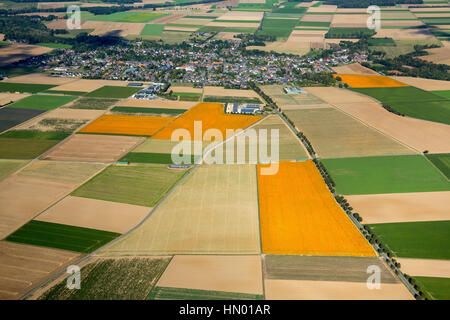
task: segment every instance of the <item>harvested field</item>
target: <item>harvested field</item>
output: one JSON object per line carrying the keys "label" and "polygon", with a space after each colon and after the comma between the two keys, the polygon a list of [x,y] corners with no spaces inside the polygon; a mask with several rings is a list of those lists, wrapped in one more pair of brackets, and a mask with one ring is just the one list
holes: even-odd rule
{"label": "harvested field", "polygon": [[[135,149],[133,149],[133,152],[140,153],[163,153],[170,154],[175,146],[179,143],[179,141],[163,140],[156,139],[150,138],[152,139],[147,139]],[[194,144],[191,144],[192,149],[190,153],[195,154],[194,149]],[[203,144],[202,146],[202,150],[204,150],[207,146],[207,144]]]}
{"label": "harvested field", "polygon": [[102,87],[90,92],[85,96],[89,97],[110,98],[126,98],[141,90],[143,88],[135,87],[123,87],[110,85],[106,85]]}
{"label": "harvested field", "polygon": [[297,38],[297,40],[290,39],[291,41],[278,41],[267,43],[265,47],[257,46],[252,46],[246,47],[247,50],[251,50],[255,49],[263,51],[268,52],[274,51],[280,53],[292,54],[303,55],[310,51],[310,42],[304,42],[296,41],[301,38]]}
{"label": "harvested field", "polygon": [[49,110],[57,108],[72,101],[76,99],[76,97],[70,96],[41,95],[31,95],[16,102],[8,106],[8,108],[32,109],[37,110]]}
{"label": "harvested field", "polygon": [[450,141],[450,129],[448,125],[426,121],[405,117],[400,117],[384,109],[370,98],[351,91],[337,88],[313,87],[307,89],[308,91],[350,115],[360,120],[370,126],[420,152],[427,150],[431,153],[446,153],[450,152],[450,147],[446,141]]}
{"label": "harvested field", "polygon": [[366,282],[368,275],[367,271],[368,267],[374,265],[380,268],[380,279],[382,284],[399,282],[386,267],[378,257],[337,257],[315,256],[279,255],[265,255],[263,259],[265,279],[294,280],[334,281],[362,282]]}
{"label": "harvested field", "polygon": [[[172,133],[177,129],[185,129],[189,131],[191,140],[212,140],[206,136],[198,137],[194,135],[194,125],[195,121],[201,121],[203,133],[212,128],[219,130],[222,135],[222,140],[226,135],[226,130],[231,129],[235,130],[244,129],[261,118],[261,116],[238,115],[226,114],[224,112],[222,104],[216,103],[199,103],[193,108],[189,110],[181,116],[177,118],[172,122],[154,135],[153,138],[158,139],[171,139]],[[221,139],[216,136],[216,141]]]}
{"label": "harvested field", "polygon": [[95,98],[81,97],[73,102],[66,105],[62,108],[75,109],[82,109],[103,110],[108,109],[109,107],[119,101],[118,99],[99,98]]}
{"label": "harvested field", "polygon": [[338,74],[333,77],[341,77],[342,81],[346,83],[350,86],[354,88],[383,88],[400,87],[404,87],[409,86],[405,84],[390,78],[389,77],[372,75],[373,76],[363,75],[354,75]]}
{"label": "harvested field", "polygon": [[395,76],[390,78],[399,81],[408,85],[413,86],[426,91],[449,90],[450,90],[450,81],[437,80],[421,78],[411,77],[395,77]]}
{"label": "harvested field", "polygon": [[399,29],[383,29],[377,30],[377,32],[374,36],[374,38],[392,38],[395,40],[403,40],[407,39],[409,40],[416,39],[414,40],[423,39],[436,39],[433,35],[429,30],[421,28],[403,28]]}
{"label": "harvested field", "polygon": [[331,25],[332,27],[343,28],[366,28],[367,26],[367,21],[370,15],[366,14],[353,14],[350,16],[346,14],[335,14],[332,21]]}
{"label": "harvested field", "polygon": [[333,13],[337,11],[337,6],[335,5],[323,5],[316,7],[309,7],[307,12],[310,13]]}
{"label": "harvested field", "polygon": [[372,231],[377,235],[381,242],[387,246],[393,252],[395,256],[406,258],[437,259],[450,260],[450,253],[448,249],[450,242],[450,233],[448,232],[450,225],[450,221],[426,221],[424,222],[411,222],[397,223],[375,224],[369,225]]}
{"label": "harvested field", "polygon": [[164,165],[152,164],[154,165],[116,166],[112,165],[90,180],[72,193],[73,196],[109,201],[125,203],[141,206],[152,207],[164,196],[173,185],[185,172],[185,170],[173,170]]}
{"label": "harvested field", "polygon": [[429,192],[432,191],[450,191],[450,183],[432,164],[427,161],[423,155],[405,155],[401,156],[385,156],[331,159],[324,159],[323,162],[336,184],[336,191],[341,194],[348,195],[374,194],[383,193]]}
{"label": "harvested field", "polygon": [[204,95],[207,96],[223,96],[236,97],[255,98],[259,98],[258,94],[252,90],[246,90],[230,89],[226,89],[222,87],[209,86],[205,86],[204,89]]}
{"label": "harvested field", "polygon": [[284,111],[288,118],[293,121],[296,127],[307,136],[318,154],[323,158],[365,156],[410,154],[414,153],[414,151],[400,144],[394,140],[384,135],[339,111],[333,108],[317,108],[313,109],[293,110]]}
{"label": "harvested field", "polygon": [[319,15],[317,14],[311,15],[305,14],[301,19],[302,22],[331,22],[333,18],[333,15]]}
{"label": "harvested field", "polygon": [[336,73],[341,74],[363,75],[378,75],[378,73],[371,69],[367,68],[363,66],[358,63],[353,63],[351,64],[338,67],[334,67],[332,68]]}
{"label": "harvested field", "polygon": [[160,254],[255,254],[260,252],[256,177],[254,165],[215,165],[203,166],[197,167],[184,179],[171,192],[152,213],[150,217],[138,228],[102,251],[106,255],[137,255]]}
{"label": "harvested field", "polygon": [[187,289],[183,288],[161,287],[158,286],[154,288],[147,299],[148,300],[263,300],[263,295],[254,294],[250,294],[231,292],[217,291],[207,290]]}
{"label": "harvested field", "polygon": [[139,35],[142,31],[146,24],[144,23],[115,22],[103,21],[86,21],[82,23],[82,29],[95,29],[89,35],[108,36],[113,36],[124,37],[130,35]]}
{"label": "harvested field", "polygon": [[44,110],[27,109],[17,108],[0,108],[0,132],[7,130],[35,117],[46,111]]}
{"label": "harvested field", "polygon": [[448,47],[445,47],[441,48],[435,48],[426,50],[430,55],[419,57],[423,60],[431,62],[438,64],[445,64],[450,65],[450,48]]}
{"label": "harvested field", "polygon": [[5,240],[11,242],[48,247],[84,253],[90,253],[114,239],[121,234],[92,229],[76,227],[67,225],[44,222],[42,221],[32,220],[13,233],[8,236]]}
{"label": "harvested field", "polygon": [[367,195],[354,195],[345,197],[349,202],[356,212],[359,212],[363,219],[364,223],[368,223],[372,224],[381,223],[407,222],[422,221],[429,221],[450,220],[450,213],[446,205],[450,200],[450,192],[422,192],[420,193],[375,194]]}
{"label": "harvested field", "polygon": [[263,175],[260,171],[268,165],[258,165],[258,181],[262,244],[264,253],[269,254],[335,255],[340,256],[375,256],[375,252],[338,205],[329,191],[312,161],[300,162],[286,162],[279,162],[278,172],[273,175]]}
{"label": "harvested field", "polygon": [[[69,83],[58,86],[53,87],[52,90],[63,91],[70,91],[87,92],[91,92],[95,90],[99,89],[105,86],[110,87],[112,86],[117,87],[126,87],[128,82],[123,81],[107,80],[103,80],[81,79],[75,79],[74,81]],[[114,98],[108,95],[104,98]]]}
{"label": "harvested field", "polygon": [[132,149],[141,142],[142,142],[144,138],[136,137],[101,135],[88,135],[76,134],[71,137],[41,157],[42,159],[51,160],[78,161],[108,162],[112,162],[117,160]]}
{"label": "harvested field", "polygon": [[70,192],[80,184],[103,168],[104,166],[100,164],[96,164],[37,161],[31,163],[17,173],[6,178],[0,182],[0,238],[3,238],[24,224]]}
{"label": "harvested field", "polygon": [[28,94],[16,93],[0,92],[0,106],[3,106],[19,100],[28,96],[29,96]]}
{"label": "harvested field", "polygon": [[3,80],[3,82],[14,83],[40,84],[56,85],[60,85],[72,82],[76,79],[72,78],[62,77],[54,77],[44,73],[30,73],[32,74],[28,74],[14,77]]}
{"label": "harvested field", "polygon": [[372,290],[368,289],[366,283],[331,281],[286,280],[265,280],[265,297],[269,300],[413,300],[413,297],[408,290],[403,284],[383,284],[379,290]]}
{"label": "harvested field", "polygon": [[402,272],[412,276],[435,277],[450,278],[450,261],[448,260],[419,259],[403,258],[397,258],[397,260],[401,265]]}
{"label": "harvested field", "polygon": [[119,203],[85,198],[68,196],[35,218],[35,220],[74,226],[120,233],[124,233],[136,226],[149,213],[151,208],[146,207]]}
{"label": "harvested field", "polygon": [[217,291],[254,294],[260,295],[263,293],[262,282],[261,259],[259,255],[249,256],[234,256],[204,255],[176,255],[172,260],[156,285],[162,287],[180,288]]}
{"label": "harvested field", "polygon": [[0,280],[0,299],[4,300],[8,299],[18,299],[55,273],[71,263],[81,256],[77,253],[59,250],[20,244],[4,241],[0,241],[0,273],[2,276]]}
{"label": "harvested field", "polygon": [[173,118],[166,117],[123,115],[112,115],[108,114],[100,117],[83,128],[78,132],[83,133],[106,134],[126,135],[147,136],[152,136],[159,130],[171,122]]}
{"label": "harvested field", "polygon": [[[180,19],[185,15],[183,14],[173,14],[165,16],[155,19],[149,22],[151,24],[167,24],[171,23],[176,20]],[[165,2],[167,1],[161,0],[161,2]],[[145,4],[145,1],[144,2]]]}
{"label": "harvested field", "polygon": [[31,57],[41,55],[49,52],[53,50],[52,48],[26,44],[22,44],[16,43],[11,45],[0,48],[0,66],[5,66],[14,62],[24,60]]}
{"label": "harvested field", "polygon": [[6,160],[0,159],[0,180],[6,177],[14,172],[23,166],[28,162],[24,160]]}
{"label": "harvested field", "polygon": [[172,26],[179,25],[185,25],[185,26],[189,25],[196,26],[205,25],[214,20],[212,18],[211,20],[205,19],[201,19],[185,18],[181,18],[173,21],[170,21],[170,25]]}
{"label": "harvested field", "polygon": [[143,107],[156,108],[179,109],[189,109],[194,106],[198,104],[198,102],[180,101],[175,101],[155,100],[133,99],[128,99],[120,103],[121,106],[134,107]]}
{"label": "harvested field", "polygon": [[252,12],[234,11],[230,11],[225,14],[220,16],[220,20],[238,20],[236,21],[243,20],[250,20],[261,21],[263,17],[263,12]]}
{"label": "harvested field", "polygon": [[38,298],[42,300],[141,300],[145,299],[153,288],[158,279],[170,261],[170,257],[155,257],[151,258],[132,258],[110,259],[97,259],[85,266],[81,270],[81,280],[82,286],[81,290],[71,290],[67,289],[65,279],[58,284],[51,288]]}

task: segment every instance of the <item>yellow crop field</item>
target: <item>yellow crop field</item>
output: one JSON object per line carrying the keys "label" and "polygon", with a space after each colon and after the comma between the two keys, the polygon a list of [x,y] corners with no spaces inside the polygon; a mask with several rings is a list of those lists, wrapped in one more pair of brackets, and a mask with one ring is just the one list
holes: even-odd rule
{"label": "yellow crop field", "polygon": [[261,168],[269,166],[265,164],[258,164],[258,181],[262,244],[264,254],[291,254],[314,255],[351,256],[375,256],[375,252],[369,244],[338,205],[329,191],[312,161],[308,160],[304,162],[295,162],[283,161],[279,163],[279,171],[273,175],[261,175]]}
{"label": "yellow crop field", "polygon": [[85,133],[114,134],[132,135],[147,136],[151,136],[161,128],[173,120],[173,118],[167,117],[139,116],[123,115],[103,115],[91,123],[78,132]]}
{"label": "yellow crop field", "polygon": [[[226,138],[226,129],[244,129],[261,118],[261,116],[242,115],[230,114],[225,114],[224,111],[223,105],[219,103],[200,103],[189,110],[175,120],[169,125],[157,133],[153,138],[170,140],[173,132],[177,129],[185,129],[189,131],[192,140],[200,140],[200,136],[199,138],[194,137],[194,121],[201,121],[203,135],[209,129],[217,129],[221,132],[223,137]],[[204,141],[209,141],[213,140],[206,137],[202,137]]]}
{"label": "yellow crop field", "polygon": [[408,86],[408,85],[398,81],[385,76],[367,75],[348,75],[338,74],[333,77],[340,77],[343,82],[354,88],[373,88],[378,87],[376,88],[389,87],[404,87]]}

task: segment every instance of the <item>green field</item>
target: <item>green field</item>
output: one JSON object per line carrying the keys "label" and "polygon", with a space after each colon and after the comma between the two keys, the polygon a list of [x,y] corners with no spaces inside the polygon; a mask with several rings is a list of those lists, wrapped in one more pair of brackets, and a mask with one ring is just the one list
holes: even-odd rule
{"label": "green field", "polygon": [[446,99],[439,95],[413,87],[397,87],[393,88],[351,88],[351,90],[370,96],[389,106],[395,110],[408,116],[421,119],[449,124],[450,124],[450,99]]}
{"label": "green field", "polygon": [[384,245],[391,249],[396,256],[406,258],[439,259],[450,259],[450,252],[448,249],[450,245],[450,221],[427,221],[425,222],[386,223],[380,224],[373,224],[369,225],[372,230],[378,237]]}
{"label": "green field", "polygon": [[86,92],[77,91],[73,91],[57,90],[48,90],[44,92],[42,92],[49,95],[52,94],[60,94],[67,95],[78,96],[82,96],[86,94]]}
{"label": "green field", "polygon": [[205,96],[203,99],[204,102],[209,102],[230,103],[243,103],[256,104],[260,104],[262,103],[259,98],[244,97],[240,97],[220,96]]}
{"label": "green field", "polygon": [[372,46],[396,46],[396,45],[395,41],[391,38],[373,38],[369,39],[369,45]]}
{"label": "green field", "polygon": [[306,12],[307,10],[307,8],[303,7],[294,7],[300,2],[284,2],[282,8],[278,8],[272,11],[272,12],[277,13],[296,14],[300,15]]}
{"label": "green field", "polygon": [[21,160],[5,160],[1,159],[0,162],[0,180],[6,177],[10,174],[14,172],[27,163],[27,161]]}
{"label": "green field", "polygon": [[170,260],[169,258],[121,258],[119,259],[101,259],[89,264],[81,269],[81,281],[82,285],[80,290],[71,290],[67,288],[65,279],[44,293],[39,299],[42,300],[117,300],[121,299],[132,300],[142,300],[146,298],[167,266]]}
{"label": "green field", "polygon": [[108,86],[104,86],[100,88],[91,92],[86,95],[88,97],[111,98],[126,98],[141,90],[143,88],[130,87]]}
{"label": "green field", "polygon": [[256,34],[263,35],[274,36],[278,38],[288,38],[292,31],[298,23],[298,19],[294,18],[295,19],[286,19],[268,18],[264,18],[261,25],[262,29]]}
{"label": "green field", "polygon": [[336,189],[338,193],[345,195],[388,193],[421,192],[434,191],[450,191],[450,184],[444,176],[430,163],[421,155],[406,155],[402,156],[383,156],[333,159],[323,159],[322,161],[331,175],[336,184]]}
{"label": "green field", "polygon": [[139,113],[160,114],[171,114],[176,115],[181,114],[187,111],[187,109],[179,109],[159,108],[155,108],[133,107],[129,107],[115,106],[117,107],[113,107],[110,111],[114,112],[129,113]]}
{"label": "green field", "polygon": [[72,104],[68,106],[65,106],[65,108],[78,109],[85,109],[104,110],[109,108],[110,106],[119,101],[118,99],[100,98],[93,98],[81,97],[81,98],[77,100]]}
{"label": "green field", "polygon": [[372,30],[365,28],[330,28],[328,32],[325,36],[325,38],[337,39],[344,38],[358,39],[364,36],[370,36],[376,33]]}
{"label": "green field", "polygon": [[6,239],[7,241],[33,245],[48,247],[84,253],[89,253],[95,250],[116,238],[121,234],[116,233],[92,229],[47,222],[32,220],[10,235]]}
{"label": "green field", "polygon": [[[173,162],[170,153],[154,153],[134,152],[130,152],[122,158],[121,157],[120,161],[124,161],[132,163],[151,163],[168,164],[172,164]],[[196,160],[194,156],[195,155],[191,155],[191,160],[189,164],[193,164]]]}
{"label": "green field", "polygon": [[432,91],[432,93],[441,97],[448,99],[450,99],[450,90],[443,90],[441,91]]}
{"label": "green field", "polygon": [[74,190],[73,195],[83,197],[138,205],[152,207],[159,201],[176,181],[183,175],[185,171],[168,169],[166,165],[141,165],[139,166],[110,166],[75,191]]}
{"label": "green field", "polygon": [[442,300],[450,300],[450,278],[425,277],[421,277],[415,276],[414,278],[419,286],[424,292],[425,296],[429,299]]}
{"label": "green field", "polygon": [[0,136],[0,158],[7,159],[33,159],[49,149],[68,136],[68,134],[59,132],[48,132],[26,131],[18,130],[16,131],[9,131],[1,135]]}
{"label": "green field", "polygon": [[331,23],[332,22],[315,22],[301,21],[296,25],[298,26],[315,27],[329,27]]}
{"label": "green field", "polygon": [[183,92],[173,92],[173,95],[178,96],[181,101],[199,101],[202,96],[202,94],[201,93]]}
{"label": "green field", "polygon": [[150,300],[263,300],[263,295],[228,292],[218,291],[191,289],[180,288],[164,287],[156,286],[151,292],[147,299]]}
{"label": "green field", "polygon": [[0,83],[0,92],[20,92],[33,93],[42,92],[54,87],[55,87],[55,85],[35,84],[12,83],[1,82]]}
{"label": "green field", "polygon": [[142,31],[141,30],[141,35],[154,35],[158,36],[161,35],[164,30],[164,24],[146,24]]}
{"label": "green field", "polygon": [[39,43],[36,45],[52,48],[72,48],[72,46],[68,44],[54,43]]}
{"label": "green field", "polygon": [[448,153],[446,154],[426,154],[426,156],[449,180],[450,178],[450,154]]}
{"label": "green field", "polygon": [[153,12],[151,13],[145,12],[134,12],[128,11],[118,12],[110,14],[104,15],[95,15],[89,12],[83,11],[81,15],[82,20],[95,21],[121,22],[144,23],[163,17],[169,14]]}
{"label": "green field", "polygon": [[45,110],[49,110],[57,108],[72,101],[77,98],[73,96],[67,96],[45,95],[33,95],[24,98],[8,106],[8,108],[19,108],[26,109]]}

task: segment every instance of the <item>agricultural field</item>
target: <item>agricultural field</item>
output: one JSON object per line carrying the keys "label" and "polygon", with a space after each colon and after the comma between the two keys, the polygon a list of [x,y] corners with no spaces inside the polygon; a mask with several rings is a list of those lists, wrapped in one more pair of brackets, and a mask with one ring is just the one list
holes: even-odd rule
{"label": "agricultural field", "polygon": [[6,177],[10,174],[14,172],[23,166],[28,162],[24,160],[6,160],[0,159],[0,180]]}
{"label": "agricultural field", "polygon": [[364,156],[391,155],[410,154],[414,153],[412,150],[400,144],[389,137],[378,132],[338,110],[334,108],[313,108],[315,109],[291,110],[284,111],[288,118],[293,121],[296,127],[306,135],[312,144],[319,156],[323,158],[332,158]]}
{"label": "agricultural field", "polygon": [[106,85],[102,87],[90,92],[85,96],[89,97],[108,98],[125,98],[129,97],[140,90],[141,90],[141,88],[131,87],[126,87],[112,86]]}
{"label": "agricultural field", "polygon": [[421,119],[438,122],[446,124],[450,124],[450,100],[430,92],[413,87],[406,86],[408,87],[398,87],[394,88],[390,87],[382,88],[353,88],[354,91],[367,95],[376,99],[384,104],[388,105],[396,111],[411,117]]}
{"label": "agricultural field", "polygon": [[96,134],[110,134],[121,135],[144,136],[152,136],[162,128],[166,126],[175,119],[169,117],[147,116],[123,115],[109,115],[103,115],[80,130],[79,133]]}
{"label": "agricultural field", "polygon": [[95,250],[109,242],[119,235],[118,233],[97,230],[47,222],[32,220],[10,235],[5,240],[11,242],[34,245],[53,248],[66,250],[83,253],[88,253]]}
{"label": "agricultural field", "polygon": [[426,156],[449,180],[450,178],[450,154],[426,154]]}
{"label": "agricultural field", "polygon": [[258,31],[257,35],[264,35],[273,36],[277,38],[277,39],[282,38],[288,38],[292,31],[298,23],[298,18],[293,18],[289,19],[268,17],[263,19],[261,27],[261,31]]}
{"label": "agricultural field", "polygon": [[323,159],[323,163],[331,175],[336,184],[336,189],[339,194],[349,195],[388,193],[422,192],[439,191],[450,191],[450,184],[446,178],[430,163],[421,155],[405,155],[401,156],[384,156],[334,159]]}
{"label": "agricultural field", "polygon": [[450,300],[450,278],[425,277],[418,277],[414,277],[414,278],[421,288],[425,290],[425,294],[428,299],[446,300]]}
{"label": "agricultural field", "polygon": [[437,259],[443,259],[450,260],[450,255],[448,251],[448,246],[450,242],[450,236],[448,232],[450,221],[422,221],[420,222],[388,223],[384,224],[373,224],[369,225],[372,230],[378,237],[396,256],[406,258]]}
{"label": "agricultural field", "polygon": [[11,130],[0,135],[0,158],[7,159],[34,159],[66,138],[69,134],[62,132],[45,132],[21,130]]}
{"label": "agricultural field", "polygon": [[222,105],[218,103],[199,103],[181,116],[177,118],[161,130],[155,134],[152,138],[157,139],[171,139],[172,133],[177,129],[187,129],[191,136],[187,139],[198,140],[203,140],[207,141],[211,139],[207,137],[196,137],[194,134],[194,121],[202,121],[202,132],[206,132],[210,128],[218,129],[222,136],[215,139],[222,140],[226,135],[226,129],[240,130],[244,129],[261,118],[261,116],[239,115],[225,114]]}
{"label": "agricultural field", "polygon": [[71,290],[67,289],[65,279],[49,289],[38,298],[41,300],[134,300],[142,300],[147,297],[155,285],[164,270],[170,261],[170,257],[153,257],[151,258],[122,258],[118,259],[102,258],[92,261],[81,269],[81,281],[83,284],[81,290]]}
{"label": "agricultural field", "polygon": [[78,109],[82,109],[103,110],[107,109],[111,106],[119,101],[118,99],[100,98],[93,98],[81,97],[73,102],[64,106],[63,108]]}
{"label": "agricultural field", "polygon": [[152,212],[151,216],[139,227],[103,250],[102,255],[137,255],[160,254],[255,254],[260,252],[256,169],[254,165],[210,165],[196,167],[166,196]]}
{"label": "agricultural field", "polygon": [[264,296],[260,295],[240,293],[219,291],[203,290],[178,288],[164,287],[158,287],[160,286],[154,288],[150,294],[147,299],[150,300],[262,300]]}
{"label": "agricultural field", "polygon": [[18,83],[4,82],[0,82],[0,92],[17,92],[36,93],[45,91],[53,87],[55,87],[55,85],[44,84],[30,83]]}
{"label": "agricultural field", "polygon": [[47,111],[46,110],[24,109],[20,108],[0,108],[0,133],[6,130],[14,127],[35,117]]}
{"label": "agricultural field", "polygon": [[117,160],[127,152],[143,141],[143,137],[120,136],[93,134],[77,134],[72,136],[50,151],[41,157],[42,159],[51,160],[74,161],[112,162]]}
{"label": "agricultural field", "polygon": [[[375,252],[334,200],[318,171],[312,161],[303,162],[279,162],[278,173],[271,175],[263,175],[261,170],[268,165],[258,165],[258,187],[261,222],[262,251],[267,254],[331,255],[338,256],[375,256]],[[281,235],[278,231],[281,227],[284,231]]]}
{"label": "agricultural field", "polygon": [[160,108],[156,108],[136,107],[132,107],[116,106],[111,109],[110,112],[112,112],[124,114],[150,114],[159,115],[166,116],[164,115],[171,116],[178,115],[183,113],[187,111],[187,109],[178,109]]}
{"label": "agricultural field", "polygon": [[403,87],[407,87],[408,85],[395,80],[388,77],[382,76],[370,75],[372,76],[366,75],[356,75],[342,74],[338,74],[333,77],[337,78],[337,77],[341,78],[343,82],[347,84],[353,88],[388,88]]}
{"label": "agricultural field", "polygon": [[76,99],[76,97],[70,96],[41,95],[32,95],[22,99],[8,106],[8,108],[32,109],[35,110],[49,110],[57,108],[72,101]]}
{"label": "agricultural field", "polygon": [[153,207],[165,194],[179,178],[181,178],[185,171],[170,169],[162,165],[149,165],[121,166],[111,165],[72,193],[73,196],[83,197],[101,200],[125,203],[142,206]]}
{"label": "agricultural field", "polygon": [[81,16],[82,20],[91,21],[96,21],[119,22],[142,23],[147,23],[153,20],[166,16],[167,14],[156,12],[135,12],[127,11],[114,13],[106,15],[94,15],[88,12],[83,11]]}
{"label": "agricultural field", "polygon": [[144,36],[149,36],[147,35],[154,36],[160,36],[164,30],[164,24],[146,24],[144,28],[141,32],[141,35]]}

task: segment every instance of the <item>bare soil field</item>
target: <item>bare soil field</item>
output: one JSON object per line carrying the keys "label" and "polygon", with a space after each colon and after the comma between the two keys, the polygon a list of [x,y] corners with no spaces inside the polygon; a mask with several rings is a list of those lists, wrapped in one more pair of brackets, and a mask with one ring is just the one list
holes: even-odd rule
{"label": "bare soil field", "polygon": [[357,195],[345,196],[351,205],[363,218],[364,223],[372,224],[379,223],[409,222],[420,221],[429,221],[450,220],[450,212],[447,205],[450,201],[450,192],[425,192],[421,193],[407,193],[385,194]]}
{"label": "bare soil field", "polygon": [[183,86],[172,86],[168,89],[174,92],[189,93],[202,93],[202,88],[198,88]]}
{"label": "bare soil field", "polygon": [[179,109],[189,109],[193,107],[199,103],[197,102],[181,101],[161,100],[157,100],[135,99],[128,99],[120,102],[120,106],[134,107],[155,108]]}
{"label": "bare soil field", "polygon": [[225,14],[221,16],[220,15],[220,20],[238,20],[236,21],[245,20],[250,20],[261,21],[263,17],[264,12],[257,12],[237,11],[230,11]]}
{"label": "bare soil field", "polygon": [[367,268],[372,265],[380,267],[380,279],[382,284],[399,282],[386,267],[382,262],[379,257],[344,257],[322,256],[277,255],[265,255],[263,258],[264,271],[265,279],[292,280],[338,281],[361,282],[366,282],[368,277]]}
{"label": "bare soil field", "polygon": [[262,281],[261,260],[260,255],[246,256],[233,256],[207,255],[184,256],[176,255],[171,261],[169,265],[161,277],[157,285],[167,287],[183,288],[232,292],[259,294],[263,293]]}
{"label": "bare soil field", "polygon": [[249,23],[241,22],[243,23],[233,22],[227,22],[213,21],[209,23],[208,22],[207,26],[212,26],[227,27],[246,28],[258,28],[260,23],[258,21],[254,23]]}
{"label": "bare soil field", "polygon": [[336,12],[337,8],[337,6],[335,5],[322,5],[318,7],[310,7],[308,10],[309,14],[310,12],[319,13],[326,12],[324,13],[332,12]]}
{"label": "bare soil field", "polygon": [[[409,10],[413,13],[418,11],[419,12],[432,11],[430,12],[445,11],[443,12],[449,11],[449,8],[447,7],[436,7],[432,6],[434,7],[426,7],[410,8]],[[425,0],[424,2],[426,2]]]}
{"label": "bare soil field", "polygon": [[260,252],[259,230],[256,177],[256,169],[254,165],[238,165],[203,165],[197,167],[185,177],[159,205],[152,213],[150,217],[137,229],[102,250],[101,254],[108,255],[138,255],[161,254],[255,254]]}
{"label": "bare soil field", "polygon": [[193,32],[199,29],[199,28],[194,27],[194,28],[181,27],[169,26],[165,26],[164,29],[166,31],[191,31]]}
{"label": "bare soil field", "polygon": [[440,48],[435,48],[426,50],[430,53],[430,55],[419,57],[423,60],[439,64],[445,64],[450,65],[450,47],[444,47]]}
{"label": "bare soil field", "polygon": [[35,220],[62,224],[120,233],[124,233],[136,226],[150,212],[151,208],[140,206],[121,203],[78,197],[68,196],[35,218]]}
{"label": "bare soil field", "polygon": [[427,150],[431,153],[446,153],[450,152],[450,145],[446,142],[450,140],[450,127],[444,124],[405,117],[401,117],[387,111],[368,97],[344,89],[319,87],[313,88],[305,88],[313,94],[333,105],[344,112],[358,119],[364,123],[376,129],[402,143],[420,152]]}
{"label": "bare soil field", "polygon": [[238,40],[238,38],[235,38],[235,35],[237,35],[240,33],[230,32],[219,32],[215,37],[216,39],[225,40]]}
{"label": "bare soil field", "polygon": [[269,300],[411,300],[414,298],[403,284],[382,284],[380,290],[372,290],[368,289],[366,283],[330,281],[318,281],[296,280],[265,280],[265,298]]}
{"label": "bare soil field", "polygon": [[74,80],[74,81],[51,88],[50,90],[65,91],[71,91],[90,92],[100,88],[104,86],[120,86],[125,87],[129,83],[125,81],[106,80],[102,80],[80,79]]}
{"label": "bare soil field", "polygon": [[367,14],[351,14],[351,16],[350,16],[346,14],[335,14],[333,17],[332,24],[331,22],[331,27],[344,28],[366,28],[367,26],[367,22],[369,15]]}
{"label": "bare soil field", "polygon": [[208,86],[204,87],[204,95],[207,96],[218,96],[239,97],[247,97],[251,98],[255,97],[257,98],[259,97],[257,93],[252,90],[227,89],[220,87],[211,86]]}
{"label": "bare soil field", "polygon": [[333,18],[333,15],[316,15],[318,14],[311,15],[305,14],[301,19],[301,21],[308,22],[331,22]]}
{"label": "bare soil field", "polygon": [[[450,17],[450,13],[446,13],[442,12],[444,13],[437,13],[439,14],[431,13],[415,13],[415,16],[421,18],[445,18]],[[450,8],[447,8],[447,10],[450,10]]]}
{"label": "bare soil field", "polygon": [[[165,16],[151,21],[147,23],[154,24],[167,24],[171,23],[176,20],[180,19],[185,16],[183,15],[185,14],[174,14],[166,16]],[[165,2],[165,0],[161,0],[161,2]],[[158,1],[160,0],[156,0]]]}
{"label": "bare soil field", "polygon": [[34,73],[30,74],[19,76],[14,77],[3,80],[3,82],[16,83],[42,84],[56,85],[60,85],[72,82],[77,79],[73,78],[59,77],[54,77],[41,73]]}
{"label": "bare soil field", "polygon": [[411,77],[402,77],[394,76],[390,78],[392,78],[396,80],[423,90],[429,91],[450,90],[450,81],[447,81],[430,79]]}
{"label": "bare soil field", "polygon": [[72,252],[46,248],[3,241],[0,241],[0,299],[18,299],[55,273],[80,257],[80,254]]}
{"label": "bare soil field", "polygon": [[[171,153],[173,148],[180,142],[176,141],[166,140],[155,139],[147,139],[135,149],[131,150],[134,152],[151,153],[162,153],[169,154]],[[192,143],[191,148],[191,154],[195,154],[194,146]],[[203,151],[207,146],[208,145],[204,144],[203,143],[202,147]]]}
{"label": "bare soil field", "polygon": [[431,32],[425,29],[409,29],[403,28],[405,29],[382,29],[378,30],[376,34],[372,37],[377,38],[392,38],[395,40],[400,40],[404,39],[409,40],[414,39],[412,40],[419,39],[436,39]]}
{"label": "bare soil field", "polygon": [[363,66],[358,63],[354,63],[347,65],[338,67],[334,67],[332,68],[336,73],[341,74],[363,75],[379,75],[378,73],[371,69],[367,68]]}
{"label": "bare soil field", "polygon": [[264,47],[258,46],[250,46],[246,47],[247,50],[251,50],[255,49],[267,52],[274,51],[279,53],[294,54],[303,55],[310,51],[310,42],[304,41],[299,41],[299,38],[295,39],[292,39],[288,42],[277,41],[268,43]]}
{"label": "bare soil field", "polygon": [[382,20],[381,23],[383,27],[395,26],[395,27],[399,26],[404,27],[423,26],[424,24],[422,21],[418,20]]}
{"label": "bare soil field", "polygon": [[50,160],[79,161],[108,162],[116,161],[145,139],[141,137],[120,136],[110,135],[84,134],[76,134],[69,138],[52,150],[40,157],[43,159]]}
{"label": "bare soil field", "polygon": [[0,95],[0,106],[2,106],[8,104],[8,103],[17,101],[30,95],[27,94],[17,93],[1,92]]}
{"label": "bare soil field", "polygon": [[5,47],[0,48],[0,66],[4,66],[12,63],[18,61],[26,59],[30,57],[35,56],[41,55],[49,52],[54,49],[51,48],[40,46],[24,44],[13,44]]}
{"label": "bare soil field", "polygon": [[[17,129],[33,130],[44,131],[67,131],[64,129],[70,129],[69,127],[71,123],[78,123],[77,128],[86,122],[94,119],[98,117],[105,112],[102,110],[74,109],[62,108],[58,108],[39,116],[32,119],[18,126]],[[65,128],[64,122],[67,121],[67,124]],[[61,121],[60,125],[58,121]]]}
{"label": "bare soil field", "polygon": [[181,24],[182,25],[205,25],[214,20],[210,19],[202,19],[184,18],[169,22],[173,25]]}
{"label": "bare soil field", "polygon": [[450,278],[450,261],[448,260],[421,259],[406,258],[395,258],[401,264],[401,268],[403,272],[409,275],[414,276],[435,277],[446,278]]}
{"label": "bare soil field", "polygon": [[65,163],[41,161],[37,161],[31,163],[17,173],[10,176],[0,182],[0,238],[4,238],[30,220],[38,214],[63,197],[100,170],[105,166],[101,164],[71,163]]}
{"label": "bare soil field", "polygon": [[145,27],[145,23],[138,23],[118,22],[96,21],[84,21],[81,27],[84,29],[95,29],[89,35],[99,35],[104,36],[104,35],[124,37],[128,35],[139,35],[144,27]]}
{"label": "bare soil field", "polygon": [[48,29],[55,29],[53,30],[60,29],[67,29],[67,20],[65,19],[57,19],[52,21],[46,25]]}
{"label": "bare soil field", "polygon": [[324,158],[333,158],[363,156],[389,155],[410,154],[414,152],[395,141],[334,108],[320,108],[318,109],[309,109],[286,111],[287,116],[294,122],[296,127],[307,136],[310,141],[319,155]]}

